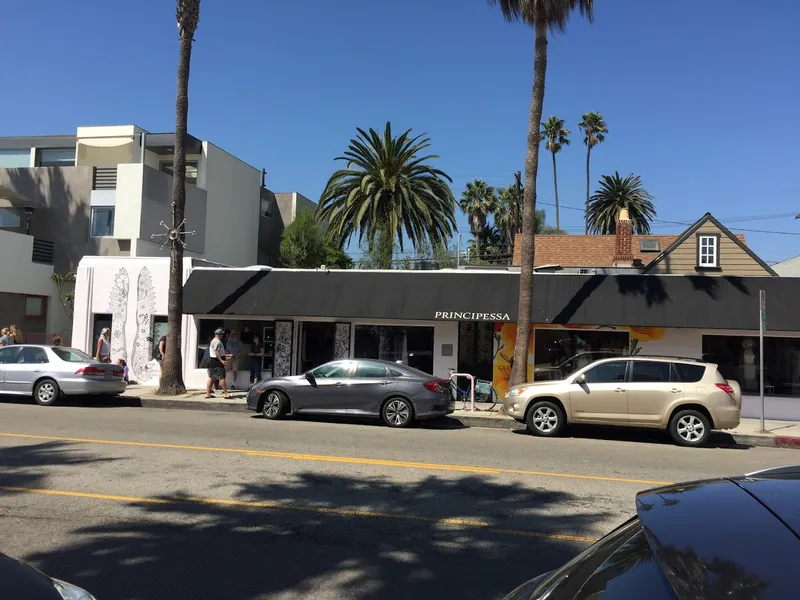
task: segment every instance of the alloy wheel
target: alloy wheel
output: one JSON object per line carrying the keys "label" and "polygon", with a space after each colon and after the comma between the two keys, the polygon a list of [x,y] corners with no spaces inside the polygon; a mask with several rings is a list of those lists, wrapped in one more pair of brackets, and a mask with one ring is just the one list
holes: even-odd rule
{"label": "alloy wheel", "polygon": [[281,405],[281,399],[279,395],[275,392],[271,392],[267,397],[263,409],[264,415],[270,418],[276,417],[279,413]]}
{"label": "alloy wheel", "polygon": [[692,443],[696,443],[701,440],[705,433],[705,426],[699,418],[693,415],[685,415],[678,420],[677,427],[677,432],[680,437],[687,442]]}
{"label": "alloy wheel", "polygon": [[547,406],[541,406],[535,410],[533,417],[533,424],[535,428],[543,433],[550,433],[558,426],[558,416],[554,410]]}
{"label": "alloy wheel", "polygon": [[411,412],[409,406],[403,400],[393,400],[386,406],[385,411],[386,419],[392,424],[398,426],[405,424],[409,420]]}
{"label": "alloy wheel", "polygon": [[56,394],[54,386],[50,382],[45,382],[39,386],[37,393],[38,399],[43,403],[47,403],[51,402],[54,398]]}

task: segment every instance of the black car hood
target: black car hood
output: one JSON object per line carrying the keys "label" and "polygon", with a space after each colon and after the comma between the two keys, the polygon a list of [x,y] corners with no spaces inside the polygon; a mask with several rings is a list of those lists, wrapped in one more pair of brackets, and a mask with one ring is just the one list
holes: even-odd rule
{"label": "black car hood", "polygon": [[[800,548],[800,538],[759,497],[777,497],[771,487],[754,478],[720,479],[674,485],[640,493],[636,501],[637,512],[651,550],[658,560],[665,575],[681,600],[701,600],[718,598],[781,599],[797,597],[797,583],[792,569]],[[781,496],[781,511],[790,513],[788,494],[792,493],[795,500],[795,511],[800,500],[800,480],[784,480]],[[748,488],[758,490],[755,495]]]}
{"label": "black car hood", "polygon": [[0,599],[19,600],[62,600],[61,595],[55,588],[50,578],[25,563],[0,553]]}

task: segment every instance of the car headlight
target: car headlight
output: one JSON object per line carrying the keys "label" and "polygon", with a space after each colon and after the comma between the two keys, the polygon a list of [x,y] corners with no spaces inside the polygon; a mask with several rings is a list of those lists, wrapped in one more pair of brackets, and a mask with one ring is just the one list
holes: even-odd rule
{"label": "car headlight", "polygon": [[517,387],[519,388],[514,388],[509,391],[507,395],[507,397],[515,397],[519,396],[523,393],[529,388],[526,387]]}
{"label": "car headlight", "polygon": [[56,589],[64,600],[96,600],[96,598],[91,594],[83,589],[66,582],[59,580],[53,579],[53,584]]}

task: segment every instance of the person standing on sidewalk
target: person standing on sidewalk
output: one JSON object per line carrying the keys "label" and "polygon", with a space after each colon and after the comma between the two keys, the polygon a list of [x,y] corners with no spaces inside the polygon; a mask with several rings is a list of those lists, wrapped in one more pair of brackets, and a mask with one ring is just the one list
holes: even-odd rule
{"label": "person standing on sidewalk", "polygon": [[236,330],[232,330],[227,341],[227,353],[230,357],[226,362],[226,371],[232,372],[232,382],[230,388],[231,390],[235,390],[238,377],[238,360],[244,349],[244,347],[239,337],[239,332]]}
{"label": "person standing on sidewalk", "polygon": [[249,376],[251,385],[256,385],[261,379],[261,369],[264,352],[264,348],[258,335],[257,334],[253,334],[249,350],[250,361],[250,372]]}
{"label": "person standing on sidewalk", "polygon": [[209,345],[208,378],[205,398],[212,398],[212,387],[215,380],[221,383],[224,394],[224,398],[231,398],[225,378],[226,373],[225,366],[227,361],[227,357],[224,346],[221,339],[225,332],[219,327],[215,332],[215,337],[211,341]]}

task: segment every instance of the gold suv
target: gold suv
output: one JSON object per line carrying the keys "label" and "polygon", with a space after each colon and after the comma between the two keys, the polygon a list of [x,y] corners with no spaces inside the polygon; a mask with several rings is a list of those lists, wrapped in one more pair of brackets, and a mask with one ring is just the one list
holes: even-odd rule
{"label": "gold suv", "polygon": [[600,360],[575,371],[558,381],[534,382],[512,387],[503,400],[505,413],[524,423],[533,435],[550,437],[557,436],[567,423],[577,423],[655,428],[669,431],[675,442],[685,446],[700,446],[706,442],[712,429],[732,429],[739,425],[742,399],[739,383],[725,379],[714,364],[687,358],[631,356]]}

